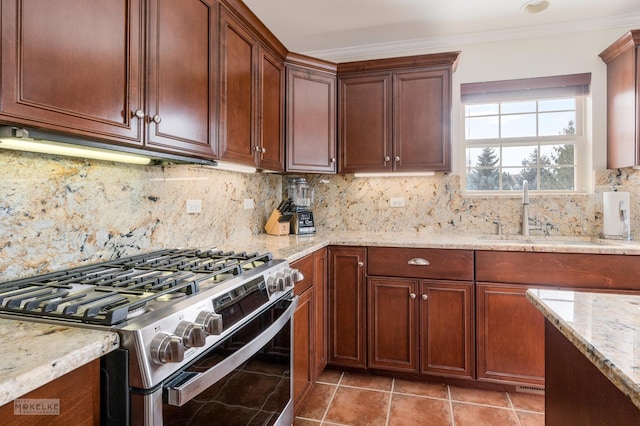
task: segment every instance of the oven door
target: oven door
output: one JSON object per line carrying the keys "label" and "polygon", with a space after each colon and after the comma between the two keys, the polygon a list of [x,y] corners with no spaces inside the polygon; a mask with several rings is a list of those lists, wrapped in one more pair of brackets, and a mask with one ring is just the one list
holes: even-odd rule
{"label": "oven door", "polygon": [[[161,389],[148,396],[156,401],[146,401],[146,417],[142,423],[146,425],[254,425],[289,425],[293,424],[292,379],[292,363],[293,313],[297,305],[297,297],[290,299],[282,299],[244,325],[218,345],[164,383]],[[136,405],[133,401],[132,415],[135,425]],[[149,402],[154,408],[150,410]]]}

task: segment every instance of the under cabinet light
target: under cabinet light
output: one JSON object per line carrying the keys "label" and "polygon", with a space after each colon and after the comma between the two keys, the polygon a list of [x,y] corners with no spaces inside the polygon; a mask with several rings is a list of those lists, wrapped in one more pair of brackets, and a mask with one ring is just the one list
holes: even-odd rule
{"label": "under cabinet light", "polygon": [[417,177],[434,176],[436,172],[385,172],[381,173],[355,173],[353,177],[360,178],[383,177]]}
{"label": "under cabinet light", "polygon": [[93,147],[77,146],[53,141],[36,139],[30,138],[27,130],[19,128],[3,127],[0,132],[0,149],[5,149],[32,152],[44,154],[67,156],[91,159],[107,161],[111,161],[142,165],[147,165],[151,164],[153,160],[149,157],[141,155],[115,151]]}
{"label": "under cabinet light", "polygon": [[217,165],[212,168],[228,171],[238,172],[245,173],[256,173],[257,169],[254,167],[242,165],[231,163],[216,161]]}

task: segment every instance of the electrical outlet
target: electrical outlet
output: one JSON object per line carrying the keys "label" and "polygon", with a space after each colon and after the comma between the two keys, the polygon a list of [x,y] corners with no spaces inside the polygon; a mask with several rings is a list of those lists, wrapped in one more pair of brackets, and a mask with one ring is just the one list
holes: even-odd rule
{"label": "electrical outlet", "polygon": [[245,209],[249,210],[254,209],[254,200],[252,199],[244,199],[244,209]]}
{"label": "electrical outlet", "polygon": [[186,203],[186,213],[189,214],[194,214],[201,213],[202,209],[202,201],[200,200],[187,200]]}
{"label": "electrical outlet", "polygon": [[401,197],[398,197],[394,198],[390,198],[389,202],[389,206],[393,208],[405,207],[405,198]]}

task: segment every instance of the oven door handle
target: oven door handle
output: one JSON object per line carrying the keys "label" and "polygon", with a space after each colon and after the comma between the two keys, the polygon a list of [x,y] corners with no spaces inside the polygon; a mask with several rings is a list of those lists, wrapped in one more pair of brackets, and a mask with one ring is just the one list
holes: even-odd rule
{"label": "oven door handle", "polygon": [[167,386],[164,389],[168,404],[174,406],[182,406],[199,394],[213,385],[245,362],[255,353],[264,346],[280,332],[289,320],[293,318],[293,313],[297,306],[298,302],[298,295],[289,300],[291,303],[281,316],[264,331],[254,339],[210,369],[201,373],[196,373],[188,380],[177,386]]}

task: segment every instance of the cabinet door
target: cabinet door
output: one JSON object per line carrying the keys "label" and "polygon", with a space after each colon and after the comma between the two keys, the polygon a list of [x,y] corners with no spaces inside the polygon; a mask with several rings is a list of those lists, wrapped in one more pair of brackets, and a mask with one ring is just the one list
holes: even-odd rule
{"label": "cabinet door", "polygon": [[286,170],[292,172],[336,173],[336,131],[335,127],[336,103],[336,77],[327,73],[293,67],[287,67],[287,124],[286,133],[287,159]]}
{"label": "cabinet door", "polygon": [[255,149],[256,145],[254,127],[257,106],[256,95],[256,69],[258,50],[258,41],[239,21],[224,8],[220,8],[220,83],[219,156],[221,160],[250,165],[255,165]]}
{"label": "cabinet door", "polygon": [[2,0],[1,29],[2,68],[0,114],[3,121],[35,126],[46,129],[117,141],[127,145],[138,146],[142,144],[142,121],[134,117],[134,111],[142,109],[143,42],[141,0],[107,0],[96,2],[72,0],[50,0],[46,1]]}
{"label": "cabinet door", "polygon": [[391,73],[347,77],[341,77],[339,81],[339,136],[340,158],[339,169],[341,173],[368,172],[388,172],[392,171],[391,122]]}
{"label": "cabinet door", "polygon": [[217,55],[217,3],[213,0],[188,0],[177,3],[151,0],[149,6],[148,78],[146,95],[147,103],[145,110],[148,124],[147,145],[152,148],[164,151],[193,154],[213,159],[216,140],[216,85],[215,74]]}
{"label": "cabinet door", "polygon": [[427,170],[450,171],[450,127],[451,93],[450,70],[434,70],[410,71],[394,72],[393,125],[393,139],[395,155],[394,170],[399,171],[418,171]]}
{"label": "cabinet door", "polygon": [[473,380],[475,363],[473,317],[473,282],[421,281],[419,298],[420,308],[420,331],[421,373],[433,374],[468,378]]}
{"label": "cabinet door", "polygon": [[315,359],[316,377],[321,375],[328,362],[327,309],[327,254],[326,249],[322,249],[314,253],[314,297],[315,303],[314,310],[315,318],[314,323],[315,329],[314,333],[315,337]]}
{"label": "cabinet door", "polygon": [[416,296],[419,281],[410,279],[381,277],[369,277],[368,282],[368,350],[369,357],[368,364],[369,368],[410,372],[418,372],[418,308]]}
{"label": "cabinet door", "polygon": [[476,287],[477,376],[479,381],[514,384],[544,384],[544,317],[526,298],[525,293],[529,286],[504,285],[489,283],[478,283]]}
{"label": "cabinet door", "polygon": [[313,344],[314,340],[311,333],[314,316],[313,301],[313,288],[309,288],[299,296],[298,305],[294,313],[294,339],[293,384],[293,396],[295,411],[300,408],[302,402],[313,385],[314,371],[315,367],[312,362],[313,356]]}
{"label": "cabinet door", "polygon": [[285,81],[284,62],[262,47],[259,50],[259,80],[258,84],[259,94],[259,122],[257,126],[258,136],[257,150],[258,164],[260,168],[276,171],[284,171],[284,93]]}
{"label": "cabinet door", "polygon": [[366,298],[365,267],[366,249],[359,247],[330,247],[329,252],[329,292],[328,296],[329,320],[329,364],[333,365],[366,369]]}

